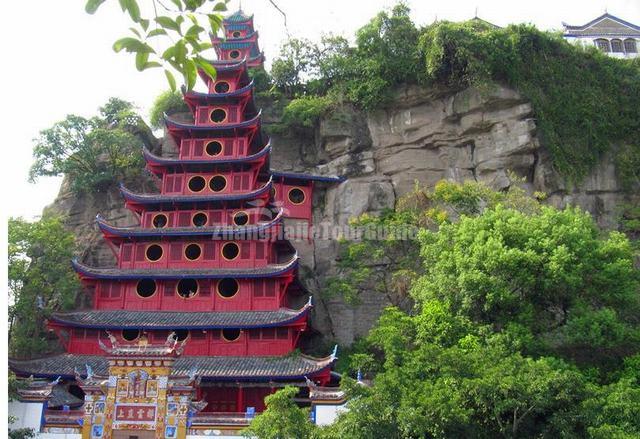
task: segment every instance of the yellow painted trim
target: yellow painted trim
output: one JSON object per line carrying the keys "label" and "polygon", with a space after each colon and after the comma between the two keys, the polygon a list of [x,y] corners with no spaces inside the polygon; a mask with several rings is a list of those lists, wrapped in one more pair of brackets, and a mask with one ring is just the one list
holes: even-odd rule
{"label": "yellow painted trim", "polygon": [[[224,150],[224,146],[222,142],[219,140],[214,139],[214,140],[208,140],[204,146],[204,153],[209,156],[212,157],[216,157],[222,154]],[[207,151],[207,146],[211,143],[212,143],[215,142],[221,145],[221,148],[219,153],[215,154],[209,154]]]}
{"label": "yellow painted trim", "polygon": [[179,294],[178,290],[178,286],[181,280],[190,280],[188,279],[182,279],[176,283],[175,292],[176,295],[182,299],[191,299],[196,297],[199,293],[201,288],[200,289],[200,284],[198,280],[196,279],[192,279],[196,281],[197,288],[195,293],[194,295],[187,298]]}
{"label": "yellow painted trim", "polygon": [[[219,279],[216,283],[216,292],[222,299],[227,300],[233,299],[240,291],[240,285],[236,278],[224,278],[223,279]],[[225,280],[226,279],[231,279],[235,282],[237,286],[237,290],[233,295],[228,297],[224,296],[220,293],[219,286],[221,281]]]}
{"label": "yellow painted trim", "polygon": [[142,280],[149,279],[147,278],[142,278],[136,283],[135,294],[140,298],[144,300],[147,300],[153,298],[158,291],[158,287],[157,283],[154,279],[150,279],[153,281],[155,288],[154,292],[150,296],[146,297],[140,295],[138,291],[138,285]]}
{"label": "yellow painted trim", "polygon": [[[158,262],[164,257],[164,249],[161,245],[154,243],[152,244],[148,244],[145,249],[145,259],[149,262],[153,263]],[[161,255],[158,259],[154,260],[148,258],[147,253],[150,247],[152,247],[153,246],[158,246],[161,250],[162,251]]]}
{"label": "yellow painted trim", "polygon": [[[204,177],[200,175],[194,175],[190,177],[187,182],[187,188],[189,192],[194,193],[199,193],[203,191],[207,186],[207,179]],[[190,188],[190,182],[195,178],[202,178],[203,182],[204,180],[204,185],[202,189],[198,191],[195,191]]]}
{"label": "yellow painted trim", "polygon": [[[191,262],[197,261],[201,259],[203,256],[203,248],[201,244],[194,242],[190,242],[183,246],[183,255],[185,259]],[[200,252],[199,256],[197,258],[193,259],[188,258],[186,254],[187,248],[191,245],[195,245],[199,248]]]}
{"label": "yellow painted trim", "polygon": [[[210,178],[208,182],[207,186],[211,192],[215,193],[219,193],[224,191],[227,187],[228,185],[228,181],[226,177],[224,175],[220,174],[216,174],[211,177]],[[223,188],[218,191],[214,191],[211,187],[211,181],[217,177],[222,177],[224,180],[225,184]]]}
{"label": "yellow painted trim", "polygon": [[[223,259],[224,259],[227,261],[232,261],[236,259],[240,256],[240,252],[241,250],[239,244],[238,244],[235,242],[231,241],[226,243],[221,247],[220,252],[220,253]],[[234,244],[238,249],[237,257],[236,255],[234,258],[230,259],[225,256],[224,255],[224,248],[230,244]]]}
{"label": "yellow painted trim", "polygon": [[[221,124],[226,122],[227,121],[229,112],[225,108],[219,107],[213,107],[209,112],[208,117],[210,122],[216,124]],[[218,122],[214,122],[211,117],[213,112],[217,110],[221,110],[223,111],[225,115],[223,120]]]}
{"label": "yellow painted trim", "polygon": [[[169,220],[168,216],[164,213],[160,212],[153,215],[152,219],[151,224],[153,228],[160,229],[164,228],[168,225],[169,221]],[[156,218],[158,217],[161,216],[165,217],[166,221],[165,226],[159,227],[157,227],[154,223]]]}
{"label": "yellow painted trim", "polygon": [[[296,186],[297,187],[293,187],[290,189],[289,190],[287,194],[287,198],[289,202],[295,205],[299,205],[303,204],[306,200],[307,195],[305,191],[301,188]],[[296,189],[301,191],[303,195],[303,200],[298,203],[295,202],[291,200],[291,192],[295,190],[297,190]]]}

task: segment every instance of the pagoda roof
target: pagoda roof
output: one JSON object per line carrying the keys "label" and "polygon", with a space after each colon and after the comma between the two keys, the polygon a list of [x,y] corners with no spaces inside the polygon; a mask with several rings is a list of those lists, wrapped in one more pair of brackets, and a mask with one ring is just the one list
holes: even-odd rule
{"label": "pagoda roof", "polygon": [[220,48],[225,50],[244,49],[249,48],[251,49],[249,53],[251,58],[255,58],[261,55],[262,53],[259,49],[257,41],[253,40],[238,39],[228,40],[222,40],[214,39],[213,42],[214,48],[218,54]]}
{"label": "pagoda roof", "polygon": [[231,92],[225,93],[208,93],[192,91],[187,91],[185,85],[181,88],[185,101],[194,109],[193,105],[190,105],[192,101],[210,103],[216,103],[234,98],[251,97],[254,84],[253,80],[245,86]]}
{"label": "pagoda roof", "polygon": [[151,228],[143,228],[139,226],[128,226],[120,227],[107,223],[105,219],[98,214],[96,218],[96,221],[101,231],[106,235],[113,237],[131,238],[136,237],[153,237],[176,236],[234,236],[232,235],[244,236],[265,231],[280,223],[283,217],[283,209],[280,208],[275,218],[268,222],[261,224],[242,226],[227,226],[185,227]]}
{"label": "pagoda roof", "polygon": [[139,279],[143,278],[164,279],[183,279],[187,278],[202,279],[212,279],[229,277],[240,278],[253,278],[276,277],[284,275],[294,269],[298,266],[298,255],[293,255],[292,259],[284,263],[267,265],[263,267],[249,268],[206,268],[190,269],[178,268],[174,269],[164,268],[134,269],[125,269],[114,267],[107,268],[99,267],[91,267],[83,264],[74,259],[72,262],[72,266],[77,273],[86,278],[99,279]]}
{"label": "pagoda roof", "polygon": [[307,315],[312,306],[310,300],[304,307],[298,310],[283,308],[272,311],[199,312],[167,311],[94,310],[53,313],[49,320],[68,326],[75,327],[101,329],[144,329],[153,330],[176,329],[243,329],[287,326],[298,321]]}
{"label": "pagoda roof", "polygon": [[243,129],[258,129],[261,123],[261,110],[254,117],[248,120],[236,123],[230,123],[214,125],[197,125],[193,123],[188,123],[176,121],[165,114],[164,117],[165,123],[171,135],[183,132],[189,136],[198,137],[193,134],[204,133],[214,133],[217,135],[223,134],[226,132],[232,135],[236,135],[236,130]]}
{"label": "pagoda roof", "polygon": [[143,155],[145,159],[150,165],[163,166],[175,166],[198,165],[234,164],[247,163],[258,161],[269,154],[272,148],[270,141],[263,147],[262,150],[254,154],[241,157],[230,158],[226,157],[219,158],[213,157],[205,159],[183,159],[176,157],[163,157],[154,154],[145,147],[143,147]]}
{"label": "pagoda roof", "polygon": [[63,385],[58,384],[53,386],[51,394],[48,400],[47,407],[50,408],[62,407],[66,405],[72,407],[81,406],[84,402],[84,400],[77,397],[66,390]]}
{"label": "pagoda roof", "polygon": [[171,204],[176,203],[213,202],[220,201],[234,201],[254,199],[270,191],[272,184],[272,178],[270,178],[263,186],[252,191],[246,192],[227,194],[185,195],[166,195],[159,193],[136,193],[129,190],[121,184],[120,190],[125,199],[129,202],[143,205],[150,204],[167,203]]}
{"label": "pagoda roof", "polygon": [[[333,354],[324,358],[314,358],[297,352],[284,356],[258,356],[252,357],[214,356],[200,356],[178,357],[175,361],[171,374],[174,377],[186,377],[194,374],[205,380],[232,381],[303,380],[307,377],[312,377],[330,368],[337,357]],[[20,376],[33,376],[39,378],[44,377],[48,378],[61,376],[65,378],[75,378],[75,370],[85,370],[86,364],[90,367],[95,375],[108,376],[108,360],[106,356],[71,354],[67,353],[43,358],[27,360],[21,360],[9,359],[9,367]]]}
{"label": "pagoda roof", "polygon": [[242,10],[243,9],[238,9],[237,11],[228,16],[223,18],[223,23],[239,23],[246,22],[253,19],[253,14],[249,15],[245,14]]}
{"label": "pagoda roof", "polygon": [[296,173],[276,171],[271,171],[271,176],[278,178],[291,179],[306,180],[310,180],[322,182],[342,182],[346,180],[346,177],[340,176],[328,176],[316,175],[300,173]]}
{"label": "pagoda roof", "polygon": [[249,41],[253,42],[257,41],[259,35],[258,31],[252,30],[246,35],[238,37],[232,37],[234,36],[226,37],[221,37],[215,34],[211,34],[211,39],[215,42],[244,42]]}
{"label": "pagoda roof", "polygon": [[640,26],[621,19],[609,13],[606,13],[582,25],[570,25],[566,23],[562,23],[565,29],[564,37],[585,37],[614,36],[625,37],[640,36]]}

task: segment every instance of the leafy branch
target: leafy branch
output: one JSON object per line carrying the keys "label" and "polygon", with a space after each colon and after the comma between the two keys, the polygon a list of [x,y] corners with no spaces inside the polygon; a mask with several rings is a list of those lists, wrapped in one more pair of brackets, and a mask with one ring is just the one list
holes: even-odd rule
{"label": "leafy branch", "polygon": [[[144,16],[137,0],[118,0],[121,10],[127,14],[134,25],[129,28],[131,35],[121,38],[114,42],[113,49],[116,53],[123,51],[135,54],[135,65],[138,72],[154,68],[162,68],[171,89],[176,90],[176,73],[182,76],[189,91],[195,86],[198,68],[211,78],[215,80],[216,70],[201,54],[212,47],[211,42],[203,42],[208,34],[216,35],[223,24],[220,12],[226,11],[227,0],[170,0],[171,7],[160,0],[147,0],[153,11],[149,17]],[[85,11],[93,15],[106,0],[88,0],[85,6]],[[163,10],[165,15],[160,15],[158,10]]]}

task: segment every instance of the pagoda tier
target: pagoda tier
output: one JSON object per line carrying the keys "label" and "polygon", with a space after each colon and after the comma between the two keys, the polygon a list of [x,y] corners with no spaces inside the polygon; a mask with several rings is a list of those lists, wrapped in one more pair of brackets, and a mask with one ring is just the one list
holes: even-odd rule
{"label": "pagoda tier", "polygon": [[216,77],[214,81],[202,70],[198,71],[200,77],[204,83],[208,85],[208,89],[209,93],[223,93],[232,92],[245,86],[251,82],[247,68],[247,61],[244,59],[238,62],[234,61],[207,60],[207,62],[213,65],[216,70]]}
{"label": "pagoda tier", "polygon": [[298,257],[294,256],[288,261],[282,263],[270,264],[258,267],[234,268],[213,268],[165,268],[159,267],[132,269],[90,267],[73,260],[73,267],[82,279],[113,279],[117,280],[150,278],[157,279],[170,279],[174,280],[187,279],[220,279],[230,277],[241,279],[276,277],[288,274],[294,275],[293,271],[298,265]]}
{"label": "pagoda tier", "polygon": [[[96,221],[105,238],[114,241],[135,238],[154,238],[187,236],[198,237],[202,236],[211,238],[230,237],[243,237],[261,234],[267,238],[278,234],[277,226],[282,222],[283,214],[283,209],[279,209],[276,215],[270,221],[260,221],[266,214],[262,208],[255,212],[239,211],[229,217],[230,222],[241,222],[248,225],[221,224],[221,220],[217,222],[209,220],[209,215],[203,212],[198,212],[191,216],[187,211],[184,222],[188,226],[175,226],[173,215],[157,214],[145,228],[138,225],[121,227],[110,224],[99,215]],[[161,222],[157,215],[164,215]],[[155,225],[152,223],[155,218]]]}
{"label": "pagoda tier", "polygon": [[[172,186],[177,194],[147,193],[136,193],[120,185],[120,191],[126,201],[126,207],[137,212],[150,209],[171,208],[188,208],[193,205],[219,205],[223,202],[246,201],[262,199],[264,204],[270,197],[272,185],[272,178],[262,183],[255,189],[249,188],[253,185],[248,172],[240,175],[241,179],[236,187],[241,186],[239,190],[234,189],[235,180],[228,186],[228,178],[224,177],[224,181],[215,179],[218,175],[210,175],[206,177],[201,175],[191,175],[187,178],[173,179]],[[192,190],[196,180],[202,187],[199,193]],[[223,187],[222,191],[227,193],[218,193],[213,190],[218,184]],[[163,184],[165,188],[169,189],[169,178],[167,177]]]}
{"label": "pagoda tier", "polygon": [[[171,371],[171,377],[187,377],[193,374],[200,376],[201,380],[262,382],[277,381],[303,380],[307,377],[311,377],[320,382],[328,381],[330,377],[330,369],[336,357],[333,355],[319,359],[296,353],[286,356],[264,357],[186,356],[177,358]],[[85,369],[86,365],[90,366],[94,373],[100,375],[108,374],[108,361],[105,356],[91,355],[61,354],[60,355],[29,360],[9,360],[10,367],[19,374],[23,376],[32,376],[36,378],[55,378],[59,377],[71,379],[75,378],[76,371]]]}
{"label": "pagoda tier", "polygon": [[237,12],[223,19],[224,39],[214,35],[212,37],[212,44],[220,60],[238,60],[246,58],[248,67],[256,67],[261,65],[264,61],[264,55],[260,50],[258,44],[258,33],[254,30],[253,23],[253,16],[249,16],[238,10]]}
{"label": "pagoda tier", "polygon": [[228,146],[226,150],[224,140],[216,139],[206,141],[202,140],[194,143],[193,148],[189,148],[191,144],[180,150],[182,154],[178,157],[166,157],[158,156],[143,148],[143,156],[147,163],[147,168],[153,173],[157,175],[161,175],[170,171],[180,171],[207,170],[219,165],[233,165],[237,164],[262,165],[267,161],[271,152],[271,146],[270,142],[263,146],[261,150],[253,153],[248,153],[243,149],[241,154],[236,149],[233,141],[227,141]]}
{"label": "pagoda tier", "polygon": [[260,311],[199,312],[155,311],[88,310],[53,314],[49,321],[49,327],[59,335],[67,352],[75,354],[100,354],[104,352],[104,341],[112,345],[137,347],[144,340],[143,344],[162,344],[172,332],[178,342],[186,341],[182,351],[182,355],[260,356],[286,355],[294,349],[302,331],[306,330],[308,313],[312,306],[310,299],[306,305],[297,310],[282,308],[278,310]]}

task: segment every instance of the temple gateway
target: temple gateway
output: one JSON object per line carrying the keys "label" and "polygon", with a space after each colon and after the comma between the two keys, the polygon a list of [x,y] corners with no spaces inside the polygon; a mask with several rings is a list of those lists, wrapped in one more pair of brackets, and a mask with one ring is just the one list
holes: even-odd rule
{"label": "temple gateway", "polygon": [[285,219],[311,223],[314,184],[337,184],[341,178],[284,173],[271,170],[269,160],[272,146],[261,130],[261,115],[253,100],[253,84],[247,70],[264,68],[252,17],[238,11],[224,19],[224,38],[212,38],[219,59],[212,62],[218,72],[215,80],[200,72],[208,92],[183,91],[185,100],[194,115],[191,123],[165,117],[167,130],[176,145],[176,154],[159,156],[145,149],[146,168],[159,179],[160,193],[138,193],[121,186],[125,205],[138,219],[140,224],[120,227],[98,216],[97,223],[117,259],[116,267],[92,267],[75,260],[72,265],[92,296],[93,308],[51,315],[48,326],[58,337],[67,352],[55,356],[26,360],[10,359],[10,368],[20,377],[27,379],[28,386],[20,390],[21,401],[10,404],[23,426],[33,428],[44,438],[181,438],[206,435],[234,436],[265,408],[264,397],[289,384],[300,388],[298,403],[311,407],[312,419],[319,423],[330,422],[344,402],[332,366],[336,358],[336,351],[321,359],[302,354],[297,348],[314,302],[297,277],[298,258],[292,245],[281,232]]}

